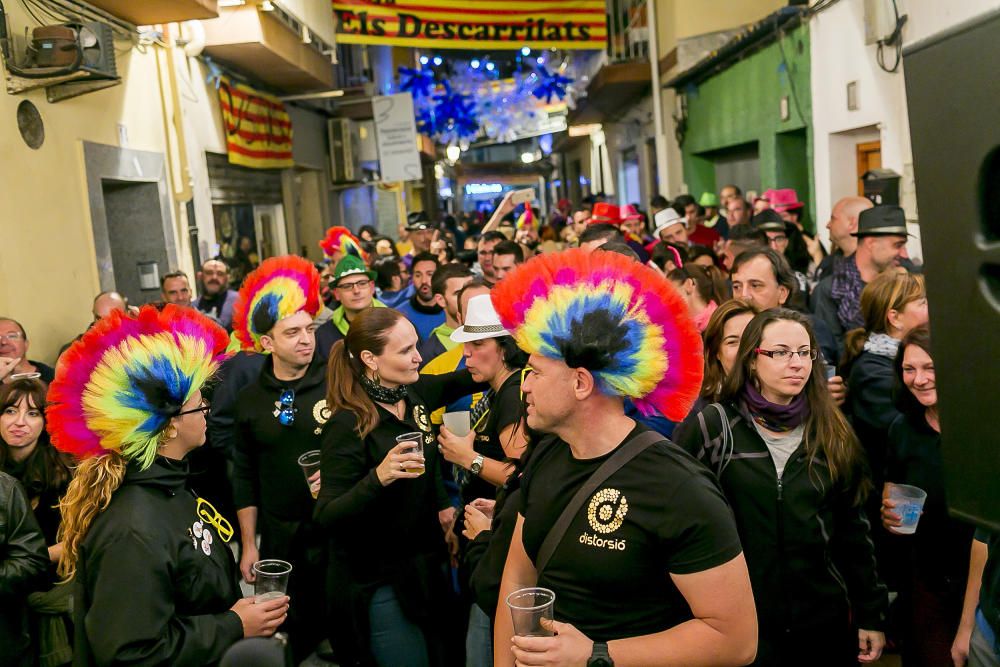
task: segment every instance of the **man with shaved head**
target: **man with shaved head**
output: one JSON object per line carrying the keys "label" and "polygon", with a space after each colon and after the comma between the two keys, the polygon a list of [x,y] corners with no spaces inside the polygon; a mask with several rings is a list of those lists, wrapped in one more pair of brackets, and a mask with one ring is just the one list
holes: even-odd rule
{"label": "man with shaved head", "polygon": [[832,208],[830,218],[826,226],[830,235],[830,240],[833,247],[830,254],[824,258],[817,270],[816,281],[831,273],[836,262],[846,257],[852,256],[857,248],[858,240],[852,234],[856,232],[858,227],[858,218],[861,212],[873,207],[873,203],[867,198],[858,196],[850,196],[839,199]]}

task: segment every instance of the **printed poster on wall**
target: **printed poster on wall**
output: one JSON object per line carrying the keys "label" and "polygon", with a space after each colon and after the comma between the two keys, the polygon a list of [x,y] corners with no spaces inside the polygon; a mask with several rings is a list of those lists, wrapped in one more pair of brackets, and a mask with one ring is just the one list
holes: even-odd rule
{"label": "printed poster on wall", "polygon": [[417,133],[414,116],[413,100],[409,93],[400,93],[392,95],[375,97],[372,100],[381,178],[385,181],[390,182],[417,180],[423,178],[419,152],[417,146]]}
{"label": "printed poster on wall", "polygon": [[604,0],[332,0],[337,26],[337,42],[348,44],[374,44],[443,49],[518,49],[522,47],[570,49],[604,49],[606,41],[606,9]]}

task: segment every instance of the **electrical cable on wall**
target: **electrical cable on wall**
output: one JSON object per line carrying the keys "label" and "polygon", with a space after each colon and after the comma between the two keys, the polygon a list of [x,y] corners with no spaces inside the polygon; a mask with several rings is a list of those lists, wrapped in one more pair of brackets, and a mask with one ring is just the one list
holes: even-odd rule
{"label": "electrical cable on wall", "polygon": [[[900,16],[896,0],[891,0],[892,4],[895,21],[894,29],[891,34],[878,41],[876,53],[876,61],[880,68],[889,73],[893,73],[897,72],[901,62],[902,42],[902,29],[908,19],[908,15],[904,15]],[[890,46],[894,48],[895,52],[893,64],[890,68],[885,64],[885,57],[884,50],[886,46]]]}

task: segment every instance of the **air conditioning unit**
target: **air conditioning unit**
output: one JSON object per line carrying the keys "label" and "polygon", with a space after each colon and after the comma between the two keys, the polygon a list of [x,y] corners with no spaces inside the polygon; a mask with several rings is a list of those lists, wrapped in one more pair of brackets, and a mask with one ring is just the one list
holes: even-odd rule
{"label": "air conditioning unit", "polygon": [[336,118],[328,120],[328,129],[330,152],[330,167],[332,181],[336,183],[356,182],[361,180],[362,172],[360,163],[361,143],[359,129],[355,122],[346,118]]}

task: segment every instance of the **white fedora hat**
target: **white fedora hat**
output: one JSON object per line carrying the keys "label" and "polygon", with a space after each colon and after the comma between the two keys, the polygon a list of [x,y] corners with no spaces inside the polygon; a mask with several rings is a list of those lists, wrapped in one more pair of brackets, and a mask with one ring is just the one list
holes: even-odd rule
{"label": "white fedora hat", "polygon": [[450,336],[452,341],[460,343],[512,335],[501,324],[488,293],[472,297],[469,301],[463,325],[458,327]]}
{"label": "white fedora hat", "polygon": [[657,237],[661,231],[675,224],[686,224],[686,219],[678,214],[671,206],[656,213],[654,217],[655,228],[654,233]]}

